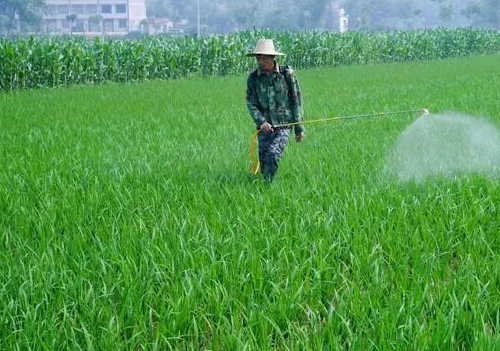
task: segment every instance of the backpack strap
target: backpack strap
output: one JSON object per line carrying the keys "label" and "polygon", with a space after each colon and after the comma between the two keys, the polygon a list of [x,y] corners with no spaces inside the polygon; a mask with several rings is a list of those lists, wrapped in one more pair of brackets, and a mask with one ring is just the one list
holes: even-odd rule
{"label": "backpack strap", "polygon": [[[300,89],[296,80],[292,81],[292,76],[294,72],[293,68],[289,65],[287,64],[283,64],[285,65],[280,66],[280,73],[285,76],[284,77],[288,87],[288,90],[291,94],[291,90],[294,88],[299,91],[301,90]],[[303,108],[302,107],[302,99],[299,92],[299,99],[298,97],[299,103],[299,107]]]}
{"label": "backpack strap", "polygon": [[291,89],[290,88],[292,84],[290,75],[294,72],[291,66],[287,64],[285,64],[280,66],[280,73],[285,76],[285,79],[289,89]]}

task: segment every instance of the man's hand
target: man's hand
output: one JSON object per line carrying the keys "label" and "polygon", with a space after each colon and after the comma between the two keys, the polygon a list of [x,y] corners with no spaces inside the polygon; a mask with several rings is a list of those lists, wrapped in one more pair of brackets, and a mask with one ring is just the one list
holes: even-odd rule
{"label": "man's hand", "polygon": [[295,136],[296,142],[298,143],[302,141],[305,137],[305,134],[302,132],[298,133]]}
{"label": "man's hand", "polygon": [[273,132],[273,128],[272,125],[267,122],[263,122],[265,123],[262,123],[260,127],[260,131],[265,132]]}

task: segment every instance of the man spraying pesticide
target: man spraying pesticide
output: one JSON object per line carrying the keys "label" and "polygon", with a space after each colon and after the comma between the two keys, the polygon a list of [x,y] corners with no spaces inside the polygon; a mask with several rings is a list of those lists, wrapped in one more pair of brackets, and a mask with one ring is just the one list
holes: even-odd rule
{"label": "man spraying pesticide", "polygon": [[288,140],[292,125],[294,128],[296,141],[301,142],[304,137],[304,130],[301,124],[302,116],[302,99],[298,81],[293,70],[288,66],[279,66],[275,60],[275,56],[282,56],[283,54],[275,50],[273,40],[263,39],[258,41],[254,51],[247,54],[256,58],[258,68],[249,75],[247,82],[246,100],[248,109],[256,125],[258,132],[255,137],[258,137],[260,169],[265,181],[271,182],[274,178],[278,169],[278,165]]}
{"label": "man spraying pesticide", "polygon": [[[291,128],[294,128],[296,141],[301,142],[304,138],[304,124],[331,121],[343,119],[368,117],[415,112],[428,113],[427,109],[409,110],[339,117],[327,118],[307,121],[303,121],[302,110],[302,98],[298,80],[293,70],[287,65],[279,66],[275,58],[284,54],[276,51],[272,39],[261,39],[257,43],[254,51],[246,55],[255,57],[259,67],[249,75],[247,82],[246,102],[249,111],[256,125],[257,130],[252,139],[251,144],[252,173],[255,174],[260,170],[266,182],[272,182],[278,170],[278,164],[282,156],[290,135]],[[255,145],[258,139],[258,161],[255,156]]]}

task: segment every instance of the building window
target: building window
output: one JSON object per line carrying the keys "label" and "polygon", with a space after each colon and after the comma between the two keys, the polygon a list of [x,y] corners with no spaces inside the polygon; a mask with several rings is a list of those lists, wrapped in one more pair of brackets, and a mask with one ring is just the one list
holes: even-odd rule
{"label": "building window", "polygon": [[118,28],[121,30],[126,30],[127,28],[127,20],[125,19],[120,19],[118,22]]}
{"label": "building window", "polygon": [[70,21],[66,19],[63,19],[62,22],[62,29],[69,30],[70,28]]}
{"label": "building window", "polygon": [[112,13],[112,6],[110,5],[101,5],[101,13],[105,14],[109,14]]}
{"label": "building window", "polygon": [[104,27],[104,31],[107,32],[114,32],[114,20],[112,19],[106,19],[103,21]]}
{"label": "building window", "polygon": [[77,19],[75,25],[73,29],[76,32],[85,32],[85,27],[86,21],[82,19]]}
{"label": "building window", "polygon": [[67,5],[57,5],[57,13],[59,14],[66,15],[64,14],[69,14],[69,6]]}
{"label": "building window", "polygon": [[75,14],[84,14],[84,5],[76,4],[78,5],[72,5],[71,8],[71,12]]}
{"label": "building window", "polygon": [[126,13],[126,5],[124,4],[117,4],[119,5],[115,5],[116,14],[117,13]]}
{"label": "building window", "polygon": [[97,5],[85,5],[85,13],[88,14],[97,14]]}
{"label": "building window", "polygon": [[99,23],[94,21],[89,21],[89,32],[98,32],[102,31],[100,29]]}

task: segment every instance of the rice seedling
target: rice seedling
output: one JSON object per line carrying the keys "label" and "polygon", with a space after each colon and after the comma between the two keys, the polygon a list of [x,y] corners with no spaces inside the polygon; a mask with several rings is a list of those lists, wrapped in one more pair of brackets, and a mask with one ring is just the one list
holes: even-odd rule
{"label": "rice seedling", "polygon": [[[308,127],[306,142],[288,147],[275,183],[268,187],[254,180],[249,171],[248,144],[254,127],[244,105],[245,75],[220,78],[216,77],[24,91],[0,95],[0,349],[13,350],[277,350],[488,350],[500,348],[500,297],[498,181],[478,174],[403,182],[380,177],[387,156],[400,134],[415,121],[415,114],[340,122]],[[307,119],[428,106],[430,111],[456,110],[465,114],[485,116],[494,126],[499,126],[498,56],[437,61],[298,70],[304,94]]]}

